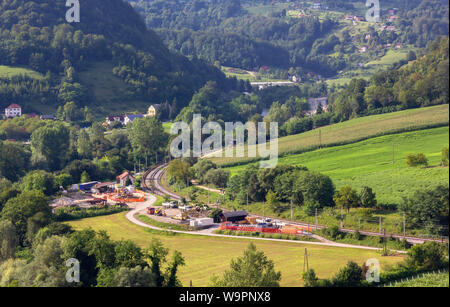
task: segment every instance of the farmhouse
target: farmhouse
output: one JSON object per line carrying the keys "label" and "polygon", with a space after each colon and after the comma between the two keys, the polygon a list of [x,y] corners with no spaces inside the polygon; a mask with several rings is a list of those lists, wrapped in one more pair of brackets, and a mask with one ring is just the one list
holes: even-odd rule
{"label": "farmhouse", "polygon": [[12,104],[6,108],[5,111],[5,117],[8,118],[20,117],[22,114],[22,107],[17,104]]}

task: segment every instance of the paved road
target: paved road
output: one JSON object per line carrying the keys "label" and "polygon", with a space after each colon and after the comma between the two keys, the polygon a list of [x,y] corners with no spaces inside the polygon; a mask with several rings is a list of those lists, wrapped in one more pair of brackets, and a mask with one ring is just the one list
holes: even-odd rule
{"label": "paved road", "polygon": [[[160,182],[165,173],[169,164],[165,163],[161,164],[149,173],[145,180],[147,184],[151,183],[154,188],[154,192],[159,195],[163,195],[167,194],[174,199],[178,200],[182,198],[178,195],[168,190],[161,185]],[[419,244],[423,243],[427,241],[432,241],[441,242],[441,240],[408,236],[397,235],[393,234],[391,237],[401,239],[405,238],[409,243],[414,244]],[[308,226],[315,229],[321,229],[328,227],[324,225],[317,225],[311,224],[299,222],[294,222],[287,220],[276,218],[272,218],[287,223],[302,226]],[[381,236],[378,232],[360,231],[361,234],[371,236]],[[356,230],[343,228],[340,231],[348,233],[352,233]],[[212,192],[213,189],[208,188],[201,186],[196,186]],[[259,218],[265,218],[259,215],[251,214],[251,216],[255,216]],[[448,243],[448,239],[443,241]],[[227,209],[221,208],[225,211]],[[387,234],[390,236],[392,234]]]}
{"label": "paved road", "polygon": [[[319,242],[299,241],[278,239],[264,238],[260,238],[241,236],[234,236],[217,234],[211,233],[211,230],[189,231],[182,231],[165,229],[153,226],[145,223],[137,219],[136,216],[140,213],[146,210],[147,207],[151,206],[157,201],[156,197],[150,194],[146,193],[147,200],[146,202],[137,204],[133,209],[126,214],[126,218],[131,222],[139,226],[151,229],[163,231],[167,231],[184,234],[203,236],[216,237],[229,238],[244,239],[266,241],[280,242],[296,244],[305,244],[314,245],[335,247],[352,248],[368,250],[380,250],[379,248],[346,244],[342,244],[333,242]],[[405,253],[402,251],[398,251],[398,253]]]}

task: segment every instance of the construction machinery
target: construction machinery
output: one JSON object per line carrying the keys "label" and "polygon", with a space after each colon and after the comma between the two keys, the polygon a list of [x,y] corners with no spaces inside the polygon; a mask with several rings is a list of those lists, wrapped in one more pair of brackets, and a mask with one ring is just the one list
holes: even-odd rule
{"label": "construction machinery", "polygon": [[148,214],[158,216],[166,216],[166,215],[165,211],[161,208],[153,208],[151,207],[147,209]]}
{"label": "construction machinery", "polygon": [[172,219],[183,221],[187,220],[188,216],[189,215],[185,212],[183,212],[177,215],[172,217]]}

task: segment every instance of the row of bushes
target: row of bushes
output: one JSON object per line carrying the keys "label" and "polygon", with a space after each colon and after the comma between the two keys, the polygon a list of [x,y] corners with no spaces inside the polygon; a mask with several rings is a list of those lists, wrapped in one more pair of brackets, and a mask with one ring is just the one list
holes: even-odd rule
{"label": "row of bushes", "polygon": [[256,232],[247,232],[241,231],[225,230],[218,229],[213,232],[216,234],[221,234],[226,235],[254,237],[263,238],[280,239],[284,240],[307,241],[318,241],[314,238],[309,236],[302,236],[283,234],[264,233]]}
{"label": "row of bushes", "polygon": [[[319,234],[331,240],[341,243],[346,243],[350,244],[371,246],[376,247],[380,247],[384,242],[385,238],[382,236],[368,236],[362,234],[357,230],[351,233],[341,232],[338,226],[335,225],[328,228],[324,228],[320,230]],[[404,239],[395,238],[391,235],[386,237],[386,243],[387,247],[391,249],[402,250],[406,250],[410,248],[411,244]]]}
{"label": "row of bushes", "polygon": [[109,206],[105,207],[99,206],[89,208],[69,207],[59,208],[55,210],[54,215],[56,221],[60,222],[87,218],[99,216],[108,215],[119,213],[128,210],[128,208],[117,206]]}

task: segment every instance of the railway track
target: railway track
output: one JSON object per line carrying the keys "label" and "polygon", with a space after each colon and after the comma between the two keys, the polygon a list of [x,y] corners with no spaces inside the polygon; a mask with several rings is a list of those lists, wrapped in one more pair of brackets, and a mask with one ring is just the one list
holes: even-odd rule
{"label": "railway track", "polygon": [[[162,163],[155,166],[150,169],[144,174],[143,181],[143,186],[148,189],[153,193],[161,196],[168,195],[173,199],[180,200],[182,197],[170,191],[161,185],[161,181],[163,177],[167,170],[168,163]],[[398,239],[406,239],[409,243],[414,244],[418,244],[423,243],[428,241],[432,241],[445,243],[449,243],[448,238],[442,239],[425,238],[419,237],[407,236],[392,234],[387,234],[387,236],[391,237]],[[316,225],[311,223],[295,222],[288,220],[276,218],[269,217],[265,217],[258,215],[253,214],[249,214],[250,216],[260,218],[269,218],[294,225],[312,227],[310,228],[319,230],[329,227],[325,225]],[[364,231],[360,231],[361,235],[374,236],[382,236],[384,235],[377,232]],[[352,229],[341,228],[341,231],[347,233],[352,233],[356,230]],[[225,208],[220,208],[225,211],[230,211]]]}

